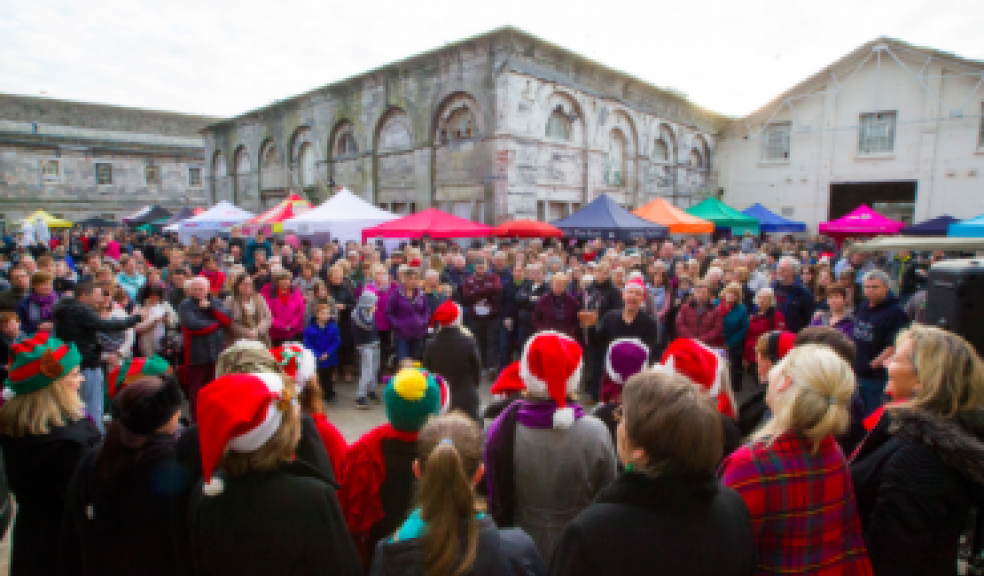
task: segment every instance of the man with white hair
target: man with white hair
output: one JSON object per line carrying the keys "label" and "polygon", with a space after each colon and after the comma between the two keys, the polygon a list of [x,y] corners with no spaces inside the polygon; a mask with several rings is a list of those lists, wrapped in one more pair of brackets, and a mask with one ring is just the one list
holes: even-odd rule
{"label": "man with white hair", "polygon": [[798,277],[799,262],[791,256],[783,256],[777,264],[777,278],[772,287],[776,300],[776,307],[785,317],[787,330],[796,333],[810,324],[815,308],[816,303],[813,294],[802,283]]}
{"label": "man with white hair", "polygon": [[856,353],[854,369],[858,379],[859,391],[864,403],[865,417],[882,406],[884,393],[888,378],[886,363],[895,353],[894,343],[896,336],[908,323],[908,318],[895,295],[890,291],[890,277],[882,270],[874,270],[865,274],[863,281],[865,299],[855,312],[853,339],[856,347]]}
{"label": "man with white hair", "polygon": [[209,294],[208,280],[203,277],[193,277],[186,282],[185,289],[188,296],[177,309],[184,335],[184,352],[185,384],[188,391],[191,417],[195,419],[198,391],[215,379],[216,362],[225,345],[224,328],[231,323],[231,314],[221,300]]}

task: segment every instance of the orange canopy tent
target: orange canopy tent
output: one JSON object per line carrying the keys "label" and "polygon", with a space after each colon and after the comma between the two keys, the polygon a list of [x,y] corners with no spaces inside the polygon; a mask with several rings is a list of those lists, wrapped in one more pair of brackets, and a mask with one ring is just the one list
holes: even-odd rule
{"label": "orange canopy tent", "polygon": [[714,233],[714,224],[710,222],[691,215],[660,198],[656,199],[634,211],[633,214],[642,218],[668,227],[670,234],[687,234],[691,235],[710,234]]}
{"label": "orange canopy tent", "polygon": [[496,227],[493,232],[493,236],[499,237],[534,238],[558,238],[563,236],[563,232],[559,229],[546,223],[532,220],[516,220],[514,221],[506,222]]}

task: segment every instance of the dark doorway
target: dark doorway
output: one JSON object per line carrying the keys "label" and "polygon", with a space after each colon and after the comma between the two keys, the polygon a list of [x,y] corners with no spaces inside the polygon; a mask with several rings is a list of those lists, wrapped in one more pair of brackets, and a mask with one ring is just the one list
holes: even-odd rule
{"label": "dark doorway", "polygon": [[829,211],[829,219],[834,220],[842,217],[862,204],[866,204],[879,213],[888,218],[912,225],[916,199],[917,181],[882,181],[880,182],[856,182],[831,184]]}

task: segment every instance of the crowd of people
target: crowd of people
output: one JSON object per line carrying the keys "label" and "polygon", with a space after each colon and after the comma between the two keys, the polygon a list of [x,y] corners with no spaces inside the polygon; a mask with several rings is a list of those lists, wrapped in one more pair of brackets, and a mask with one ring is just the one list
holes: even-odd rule
{"label": "crowd of people", "polygon": [[[413,241],[388,252],[382,243],[311,243],[233,229],[229,236],[181,244],[172,236],[119,231],[76,230],[28,240],[5,237],[0,253],[0,367],[5,387],[0,426],[5,481],[16,504],[10,573],[14,576],[65,574],[387,574],[618,575],[659,571],[672,574],[957,574],[958,558],[979,555],[984,484],[984,367],[976,350],[959,335],[924,325],[927,269],[946,254],[860,254],[819,238],[640,241]],[[331,420],[340,387],[355,391],[355,409],[384,411],[386,422],[348,443]],[[483,406],[481,391],[488,383],[492,401]]]}

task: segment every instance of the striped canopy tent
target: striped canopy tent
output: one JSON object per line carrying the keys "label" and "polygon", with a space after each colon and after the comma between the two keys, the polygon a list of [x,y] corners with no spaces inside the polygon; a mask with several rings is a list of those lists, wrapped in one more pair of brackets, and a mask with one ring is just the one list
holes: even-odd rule
{"label": "striped canopy tent", "polygon": [[248,221],[244,224],[244,228],[250,231],[262,228],[270,228],[273,232],[278,233],[283,232],[283,222],[296,217],[310,210],[312,206],[307,200],[296,194],[292,194],[272,208],[256,217]]}
{"label": "striped canopy tent", "polygon": [[634,214],[646,220],[668,227],[671,235],[693,235],[712,234],[714,230],[714,223],[691,215],[673,205],[662,198],[656,199],[632,212]]}

